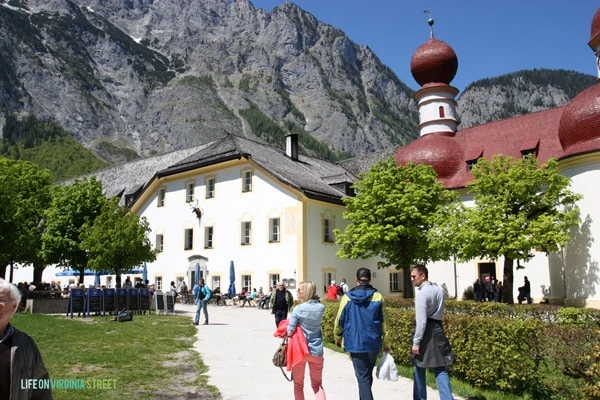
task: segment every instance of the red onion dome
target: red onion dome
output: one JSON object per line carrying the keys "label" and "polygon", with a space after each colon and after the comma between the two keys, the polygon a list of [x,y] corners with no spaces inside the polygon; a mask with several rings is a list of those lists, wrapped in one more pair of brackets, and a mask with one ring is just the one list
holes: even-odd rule
{"label": "red onion dome", "polygon": [[452,48],[444,42],[431,37],[430,40],[417,48],[412,57],[411,62],[411,72],[415,80],[422,86],[428,83],[439,82],[449,84],[455,76],[458,68],[458,60],[456,54]]}
{"label": "red onion dome", "polygon": [[566,150],[574,145],[594,139],[600,138],[600,82],[579,93],[563,110],[559,124],[559,139],[563,150]]}
{"label": "red onion dome", "polygon": [[600,40],[600,9],[599,7],[593,18],[591,26],[591,34],[589,42],[591,46],[594,39],[599,40]]}
{"label": "red onion dome", "polygon": [[448,132],[434,133],[428,134],[412,142],[408,145],[398,149],[395,157],[396,165],[404,165],[410,162],[417,164],[431,165],[434,169],[437,175],[438,179],[444,179],[452,177],[458,171],[462,164],[463,157],[461,148],[456,142],[452,133]]}

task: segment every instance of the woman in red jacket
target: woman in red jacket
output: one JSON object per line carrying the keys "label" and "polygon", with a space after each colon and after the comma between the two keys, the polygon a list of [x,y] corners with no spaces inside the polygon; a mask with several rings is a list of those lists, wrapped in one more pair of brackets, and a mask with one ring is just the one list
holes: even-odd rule
{"label": "woman in red jacket", "polygon": [[335,280],[332,280],[331,283],[328,288],[327,293],[327,299],[330,300],[337,300],[337,288]]}

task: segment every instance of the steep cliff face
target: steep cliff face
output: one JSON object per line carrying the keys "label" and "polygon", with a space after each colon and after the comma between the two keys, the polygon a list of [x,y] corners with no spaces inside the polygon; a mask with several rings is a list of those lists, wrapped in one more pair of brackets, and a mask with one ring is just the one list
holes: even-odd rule
{"label": "steep cliff face", "polygon": [[290,121],[332,149],[359,155],[411,141],[416,137],[417,114],[411,91],[367,48],[352,43],[341,31],[319,21],[293,4],[286,3],[269,13],[256,8],[247,0],[163,0],[159,1],[81,0],[23,1],[0,2],[0,50],[9,56],[0,60],[0,111],[35,113],[38,117],[53,119],[70,131],[76,139],[109,161],[118,161],[123,149],[132,149],[141,156],[194,145],[233,132],[250,137],[261,137],[262,133],[253,131],[239,112],[254,106],[277,122]]}
{"label": "steep cliff face", "polygon": [[[80,142],[106,160],[113,162],[188,147],[221,137],[228,132],[281,145],[281,132],[292,129],[312,138],[313,149],[304,141],[303,150],[310,155],[318,154],[318,146],[358,156],[408,143],[418,136],[418,115],[412,91],[365,46],[356,45],[340,30],[321,22],[292,3],[286,3],[269,12],[256,8],[247,0],[0,0],[0,112],[28,113],[58,122]],[[594,82],[595,77],[568,71],[535,70],[523,71],[473,83],[458,97],[459,128],[565,104],[578,92]],[[282,127],[274,134],[272,127]]]}
{"label": "steep cliff face", "polygon": [[458,110],[461,120],[461,129],[521,114],[525,114],[564,105],[568,103],[577,93],[595,83],[596,79],[593,75],[588,75],[573,71],[559,70],[539,69],[535,70],[526,70],[474,82],[468,86],[458,99]]}

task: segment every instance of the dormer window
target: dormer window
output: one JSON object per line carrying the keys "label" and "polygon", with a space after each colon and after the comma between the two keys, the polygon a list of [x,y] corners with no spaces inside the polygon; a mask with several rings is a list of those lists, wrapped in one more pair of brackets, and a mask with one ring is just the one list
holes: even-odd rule
{"label": "dormer window", "polygon": [[467,167],[468,171],[471,171],[476,164],[479,159],[478,157],[477,159],[469,160],[465,163],[467,163]]}
{"label": "dormer window", "polygon": [[534,156],[532,157],[537,158],[538,154],[538,149],[536,148],[532,148],[534,149],[521,150],[522,159],[523,158],[525,158],[529,156]]}

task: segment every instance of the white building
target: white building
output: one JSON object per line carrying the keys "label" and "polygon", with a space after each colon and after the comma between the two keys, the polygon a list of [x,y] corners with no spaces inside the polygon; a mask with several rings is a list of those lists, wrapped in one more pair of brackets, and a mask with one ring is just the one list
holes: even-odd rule
{"label": "white building", "polygon": [[[133,162],[94,173],[102,183],[107,196],[122,196],[133,212],[148,219],[151,229],[151,239],[160,251],[155,262],[147,263],[149,281],[158,290],[168,290],[170,282],[184,280],[188,285],[195,280],[196,263],[200,268],[200,274],[212,288],[221,287],[222,292],[227,292],[230,282],[230,263],[234,263],[236,292],[245,287],[266,289],[281,280],[293,290],[301,280],[314,280],[324,296],[329,281],[345,278],[352,285],[357,268],[367,266],[374,272],[374,286],[386,294],[390,292],[389,271],[377,271],[376,260],[352,260],[337,258],[336,253],[339,247],[334,242],[333,229],[344,229],[347,222],[342,219],[343,205],[341,198],[351,192],[350,185],[357,179],[341,166],[314,158],[298,155],[298,138],[294,135],[287,136],[286,152],[233,134],[205,145]],[[392,290],[400,295],[402,273],[392,270]],[[113,276],[101,276],[101,284],[115,285]],[[52,268],[43,276],[46,281],[54,280]]]}

